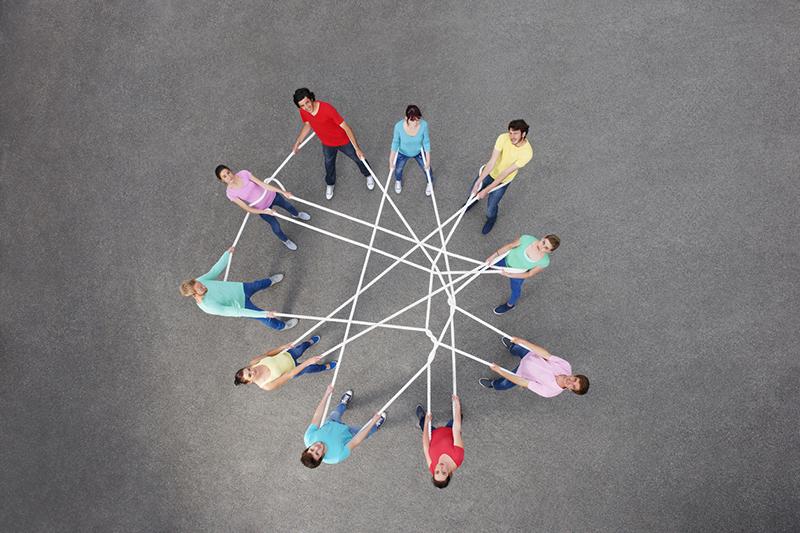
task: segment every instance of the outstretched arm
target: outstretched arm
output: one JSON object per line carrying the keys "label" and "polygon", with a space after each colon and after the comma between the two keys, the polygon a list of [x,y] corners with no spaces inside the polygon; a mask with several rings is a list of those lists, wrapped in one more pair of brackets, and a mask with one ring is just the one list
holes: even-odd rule
{"label": "outstretched arm", "polygon": [[206,273],[196,279],[201,281],[206,280],[212,280],[218,277],[224,271],[226,266],[227,266],[228,256],[234,252],[234,246],[225,251],[212,268]]}
{"label": "outstretched arm", "polygon": [[473,187],[472,192],[473,195],[476,195],[480,189],[484,178],[489,175],[489,174],[494,167],[501,153],[499,149],[493,149],[492,153],[489,160],[485,164],[483,170],[479,175],[478,179]]}
{"label": "outstretched arm", "polygon": [[499,174],[500,175],[496,178],[487,187],[480,191],[479,196],[480,198],[484,198],[489,194],[496,188],[500,186],[502,182],[507,176],[513,172],[518,170],[518,167],[514,164],[513,164]]}
{"label": "outstretched arm", "polygon": [[293,153],[295,154],[299,151],[299,147],[302,142],[311,130],[311,127],[309,123],[305,122],[292,148]]}
{"label": "outstretched arm", "polygon": [[353,145],[354,148],[359,159],[364,159],[364,155],[363,152],[358,144],[354,134],[352,130],[346,122],[343,120],[340,126],[345,132],[348,138]]}
{"label": "outstretched arm", "polygon": [[491,255],[487,258],[486,263],[493,264],[496,260],[500,256],[514,248],[520,245],[520,239],[515,240],[503,246],[497,250]]}
{"label": "outstretched arm", "polygon": [[378,421],[380,417],[380,413],[376,413],[372,418],[369,423],[356,434],[356,436],[347,443],[347,447],[352,451],[366,439],[369,433],[372,428]]}
{"label": "outstretched arm", "polygon": [[432,415],[429,411],[426,415],[423,430],[422,444],[427,466],[430,467],[431,459],[429,450],[430,444],[430,439],[429,434],[432,416]]}
{"label": "outstretched arm", "polygon": [[495,363],[490,365],[491,370],[497,373],[502,377],[507,379],[517,385],[528,389],[529,381],[514,374],[504,369]]}
{"label": "outstretched arm", "polygon": [[270,391],[277,390],[295,377],[307,367],[311,364],[315,364],[322,360],[322,356],[319,355],[308,359],[290,371],[283,374],[277,379],[261,387],[262,389]]}
{"label": "outstretched arm", "polygon": [[452,398],[454,405],[453,419],[452,434],[453,432],[454,445],[463,448],[462,431],[461,432],[462,426],[461,407],[460,398],[453,393]]}
{"label": "outstretched arm", "polygon": [[279,353],[292,347],[294,345],[290,342],[289,342],[265,353],[252,359],[249,363],[250,367],[251,366],[256,364],[265,358],[273,356]]}
{"label": "outstretched arm", "polygon": [[535,354],[544,359],[549,359],[551,354],[545,349],[527,340],[516,337],[512,337],[511,341],[515,344],[523,346],[527,348]]}
{"label": "outstretched arm", "polygon": [[315,411],[310,424],[320,427],[321,425],[323,412],[325,407],[325,404],[328,398],[333,392],[333,385],[329,384],[327,388],[325,393],[319,403]]}

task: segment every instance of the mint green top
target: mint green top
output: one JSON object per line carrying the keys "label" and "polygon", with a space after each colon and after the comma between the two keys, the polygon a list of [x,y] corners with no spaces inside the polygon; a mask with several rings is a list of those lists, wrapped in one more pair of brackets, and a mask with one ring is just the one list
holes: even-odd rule
{"label": "mint green top", "polygon": [[545,253],[542,258],[536,261],[532,261],[525,252],[526,248],[538,240],[537,236],[523,235],[520,238],[520,245],[512,249],[505,258],[506,264],[509,267],[521,269],[528,271],[536,267],[546,268],[550,262],[549,254]]}
{"label": "mint green top", "polygon": [[245,308],[244,284],[242,282],[220,281],[215,279],[224,271],[230,253],[226,251],[212,268],[204,275],[196,279],[201,282],[207,287],[207,291],[197,306],[208,314],[232,317],[266,318],[266,311],[258,311]]}

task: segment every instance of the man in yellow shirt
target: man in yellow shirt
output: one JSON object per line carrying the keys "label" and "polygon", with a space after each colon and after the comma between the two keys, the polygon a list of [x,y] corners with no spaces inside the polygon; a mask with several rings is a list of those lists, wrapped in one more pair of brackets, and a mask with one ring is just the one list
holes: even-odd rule
{"label": "man in yellow shirt", "polygon": [[[498,136],[491,156],[473,183],[470,194],[477,195],[479,201],[488,196],[487,207],[487,219],[482,231],[484,235],[489,233],[493,227],[497,217],[499,203],[520,168],[524,167],[533,158],[533,147],[527,139],[529,127],[525,120],[517,119],[510,122],[508,126],[508,132]],[[478,202],[474,202],[468,210],[472,208]]]}

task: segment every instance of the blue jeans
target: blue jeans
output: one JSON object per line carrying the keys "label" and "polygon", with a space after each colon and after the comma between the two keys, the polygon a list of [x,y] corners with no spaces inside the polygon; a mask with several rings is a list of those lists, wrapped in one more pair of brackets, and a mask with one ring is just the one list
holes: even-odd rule
{"label": "blue jeans", "polygon": [[[402,182],[402,176],[406,162],[410,159],[415,159],[424,175],[425,173],[425,168],[422,153],[412,157],[406,156],[398,151],[395,167],[394,177],[396,181]],[[431,168],[431,184],[436,181]],[[427,174],[426,179],[427,181]]]}
{"label": "blue jeans", "polygon": [[[497,218],[499,202],[505,194],[510,184],[509,184],[500,188],[496,188],[488,195],[486,215],[488,219],[493,219]],[[488,174],[484,179],[481,185],[481,190],[490,185],[495,180]],[[469,193],[471,194],[472,189],[480,176],[476,177],[471,186]],[[470,208],[475,205],[475,201]]]}
{"label": "blue jeans", "polygon": [[[302,355],[313,343],[306,341],[295,346],[288,350],[288,352],[294,360],[296,365],[298,364],[298,360]],[[323,371],[327,369],[325,364],[310,364],[295,376],[295,378],[305,374],[314,373]]]}
{"label": "blue jeans", "polygon": [[325,181],[327,185],[334,185],[336,181],[336,161],[337,153],[340,151],[354,161],[357,165],[362,174],[366,177],[370,176],[369,171],[357,156],[352,143],[348,143],[341,146],[332,146],[322,145],[326,175],[325,176]]}
{"label": "blue jeans", "polygon": [[[347,407],[344,403],[339,402],[336,408],[332,411],[328,417],[328,420],[336,422],[343,423],[341,419]],[[361,428],[356,426],[348,426],[349,432],[350,430],[352,436],[354,436],[359,432]],[[379,428],[374,424],[367,435],[367,438],[374,434]]]}
{"label": "blue jeans", "polygon": [[[268,223],[271,227],[273,232],[280,240],[285,242],[288,238],[283,232],[278,221],[277,217],[265,214],[260,214],[260,217]],[[282,208],[288,212],[293,216],[298,216],[298,210],[287,200],[280,194],[276,194],[272,204],[268,207],[273,208],[277,206]]]}
{"label": "blue jeans", "polygon": [[[245,299],[245,308],[252,310],[264,311],[251,302],[251,298],[255,293],[267,288],[272,284],[271,280],[268,277],[263,279],[244,283],[243,282]],[[252,318],[261,322],[271,329],[282,330],[285,326],[284,322],[276,318],[271,318],[266,317],[262,318]]]}
{"label": "blue jeans", "polygon": [[[517,386],[511,381],[502,377],[492,381],[492,384],[495,390],[507,390]],[[513,343],[509,349],[512,354],[520,358],[520,359],[524,357],[528,354],[528,349],[522,346]],[[518,365],[512,370],[513,374],[517,372],[519,365]]]}
{"label": "blue jeans", "polygon": [[[521,295],[522,287],[525,280],[520,278],[509,278],[511,289],[511,293],[510,297],[506,303],[510,306],[514,306],[517,302]],[[495,263],[496,266],[500,266],[504,267],[508,266],[506,262],[506,257]]]}

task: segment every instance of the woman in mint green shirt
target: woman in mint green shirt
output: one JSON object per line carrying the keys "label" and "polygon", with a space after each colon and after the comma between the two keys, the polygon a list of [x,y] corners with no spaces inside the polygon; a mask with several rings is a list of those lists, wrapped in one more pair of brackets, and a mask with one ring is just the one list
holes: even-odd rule
{"label": "woman in mint green shirt", "polygon": [[[487,259],[487,263],[499,266],[524,270],[524,272],[517,273],[503,272],[504,276],[510,278],[511,294],[507,302],[496,307],[493,312],[498,315],[502,315],[514,308],[520,296],[524,281],[536,275],[550,264],[550,254],[560,246],[560,239],[555,235],[549,234],[540,239],[530,235],[523,235],[515,241],[507,244],[499,249]],[[508,255],[496,263],[494,261],[507,251]]]}
{"label": "woman in mint green shirt", "polygon": [[[400,194],[402,190],[402,176],[406,162],[410,159],[415,159],[424,175],[428,168],[431,174],[431,181],[427,184],[425,192],[428,197],[432,194],[434,180],[430,166],[430,144],[428,124],[422,117],[419,107],[412,104],[407,107],[404,119],[397,122],[394,127],[389,163],[390,170],[394,168],[395,184],[395,193]],[[425,150],[425,160],[423,160],[422,150]]]}

